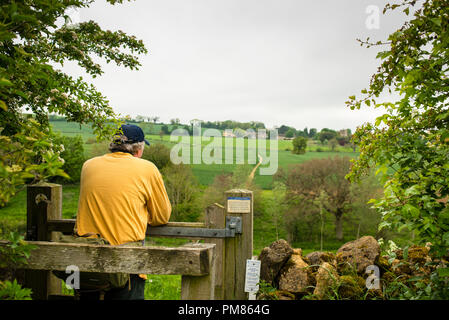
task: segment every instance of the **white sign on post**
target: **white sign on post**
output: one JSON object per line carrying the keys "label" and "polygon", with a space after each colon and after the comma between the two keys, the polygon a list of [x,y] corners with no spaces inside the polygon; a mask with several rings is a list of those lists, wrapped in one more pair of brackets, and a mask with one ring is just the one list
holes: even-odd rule
{"label": "white sign on post", "polygon": [[227,208],[229,213],[250,213],[251,211],[251,198],[249,197],[228,197],[227,200],[227,204],[228,202]]}
{"label": "white sign on post", "polygon": [[245,292],[251,293],[253,294],[257,293],[257,292],[259,288],[258,282],[259,284],[261,260],[253,260],[247,259],[246,266],[245,287]]}

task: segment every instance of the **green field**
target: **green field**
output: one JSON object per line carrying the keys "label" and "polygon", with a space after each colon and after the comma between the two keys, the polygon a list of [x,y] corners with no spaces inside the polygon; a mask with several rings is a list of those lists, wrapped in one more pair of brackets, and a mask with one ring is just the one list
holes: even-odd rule
{"label": "green field", "polygon": [[[291,152],[292,144],[291,140],[279,140],[277,148],[271,148],[268,140],[266,146],[266,156],[268,160],[272,154],[277,152],[278,168],[288,168],[289,165],[296,164],[315,159],[337,156],[348,156],[352,158],[357,157],[358,153],[349,148],[337,147],[335,151],[330,151],[329,147],[321,145],[318,141],[309,141],[308,152],[302,155],[296,155]],[[255,155],[258,150],[251,147],[254,142],[246,139],[227,138],[216,139],[217,143],[221,142],[222,163],[224,163],[226,152],[232,152],[233,164],[192,164],[192,170],[199,183],[204,187],[210,185],[216,176],[223,173],[232,173],[237,169],[236,158],[237,143],[243,143],[245,164],[248,160],[248,153]],[[0,235],[10,231],[18,231],[23,234],[26,229],[26,191],[22,189],[4,208],[0,209]],[[145,295],[146,299],[157,300],[180,299],[180,276],[149,275]],[[84,142],[85,157],[90,158],[95,153],[106,149],[106,142],[98,144],[90,126],[62,121],[51,121],[53,130],[67,136],[81,136]],[[254,216],[254,254],[258,255],[263,248],[277,239],[270,221],[263,216]],[[62,210],[63,218],[73,218],[77,211],[79,192],[79,184],[63,185],[63,205]],[[269,175],[264,176],[256,172],[254,183],[263,189],[262,200],[271,195],[273,177]],[[148,134],[148,128],[143,128],[150,143],[162,143],[171,149],[179,141],[170,141],[170,136],[166,135],[162,136],[154,134]],[[178,239],[163,239],[147,239],[148,244],[155,245],[177,246],[186,242],[186,240]],[[303,248],[305,254],[319,249],[317,243],[293,244]],[[343,243],[335,243],[329,240],[325,245],[325,250],[335,250]],[[192,161],[194,153],[193,138],[190,136],[190,153]],[[153,133],[160,130],[161,125],[152,124]],[[208,143],[202,143],[202,151],[206,147]],[[232,139],[232,148],[226,148],[230,143]],[[261,167],[268,167],[267,163],[262,163]]]}
{"label": "green field", "polygon": [[[195,142],[192,136],[190,139],[190,152],[191,166],[194,174],[201,185],[210,185],[213,181],[215,176],[224,173],[233,173],[238,165],[236,162],[236,158],[238,143],[242,143],[244,155],[245,164],[248,164],[248,152],[259,151],[258,149],[254,150],[251,146],[252,141],[240,138],[221,138],[221,142],[216,140],[215,143],[221,145],[222,155],[221,164],[193,164],[193,158],[195,153],[194,146]],[[288,168],[289,165],[301,163],[309,160],[323,158],[338,156],[347,156],[353,158],[358,157],[358,152],[353,152],[352,148],[337,146],[333,152],[328,146],[321,145],[319,141],[309,140],[307,151],[304,155],[296,155],[291,152],[292,146],[292,140],[278,140],[278,148],[271,150],[269,140],[266,141],[266,152],[269,160],[272,151],[277,152],[278,168]],[[85,143],[84,146],[87,159],[92,156],[91,152],[95,147],[95,136],[88,125],[81,125],[64,121],[53,121],[51,124],[54,131],[62,133],[63,135],[72,136],[80,135]],[[152,143],[161,143],[171,148],[181,141],[174,137],[172,142],[169,135],[162,136],[147,133],[146,138]],[[270,190],[272,186],[272,175],[259,175],[259,168],[255,176],[255,183],[265,190]],[[225,157],[227,153],[232,154],[233,158],[232,164],[225,164]],[[160,131],[161,124],[151,124],[153,132]],[[232,149],[225,147],[230,143],[228,139],[232,139]],[[203,142],[201,145],[203,151],[209,142]],[[148,132],[147,123],[142,126],[144,131]],[[263,163],[260,168],[268,167],[268,164]],[[250,154],[255,156],[256,152]],[[259,160],[252,158],[255,162]]]}
{"label": "green field", "polygon": [[[292,140],[278,140],[278,146],[271,151],[269,140],[266,144],[266,152],[269,159],[271,152],[277,152],[278,167],[285,169],[292,165],[315,159],[339,156],[347,156],[353,158],[358,156],[358,152],[353,152],[352,148],[337,146],[333,152],[328,146],[323,146],[319,141],[309,140],[306,154],[300,155],[296,155],[291,152],[292,146]],[[236,163],[236,150],[238,142],[243,145],[244,157],[246,163],[248,159],[248,152],[253,155],[256,153],[253,147],[254,140],[231,138],[219,138],[215,142],[221,145],[222,163],[225,162],[226,153],[232,152],[234,164],[191,164],[192,171],[200,184],[205,187],[211,184],[216,176],[225,173],[232,173],[240,166]],[[81,135],[85,143],[84,145],[87,158],[91,157],[92,150],[96,148],[95,137],[90,127],[83,125],[81,126],[75,123],[68,123],[64,121],[55,121],[51,123],[54,131],[58,131],[65,135]],[[266,231],[271,229],[271,225],[261,218],[255,216],[254,243],[255,255],[266,245],[276,240],[276,236]],[[264,190],[261,197],[266,198],[270,196],[273,182],[273,176],[269,175],[260,175],[258,170],[255,176],[254,183]],[[181,141],[181,138],[171,137],[167,135],[162,136],[153,134],[146,134],[146,137],[152,144],[159,143],[166,145],[170,149]],[[76,211],[77,203],[73,202],[63,206],[64,216],[69,216]],[[64,192],[75,194],[67,197],[77,198],[77,186],[64,186]],[[184,141],[190,144],[190,157],[193,163],[194,147],[195,142],[191,136]],[[303,249],[312,251],[317,249],[317,243],[306,243],[299,244]],[[328,241],[325,246],[329,250],[334,250],[338,248],[341,243],[332,243],[332,241]],[[161,124],[151,124],[154,131],[160,130]],[[145,132],[148,132],[148,124],[144,124],[143,128]],[[209,142],[202,142],[202,151]],[[231,144],[232,140],[232,149],[225,147]],[[332,218],[330,218],[330,227],[332,227]],[[260,167],[268,167],[265,163]]]}

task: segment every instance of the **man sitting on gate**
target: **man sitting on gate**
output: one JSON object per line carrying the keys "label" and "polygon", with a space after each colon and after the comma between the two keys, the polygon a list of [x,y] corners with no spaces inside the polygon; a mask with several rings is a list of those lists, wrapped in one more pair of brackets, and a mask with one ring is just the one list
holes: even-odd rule
{"label": "man sitting on gate", "polygon": [[[77,237],[100,238],[111,245],[142,245],[145,237],[147,225],[155,226],[165,224],[169,221],[171,213],[171,206],[161,174],[155,165],[147,160],[141,159],[145,144],[149,145],[141,128],[134,125],[122,125],[109,147],[110,153],[86,161],[82,168],[80,184],[80,195],[75,230]],[[124,287],[120,288],[113,288],[104,292],[104,299],[128,299],[137,300],[144,299],[145,275],[130,275]],[[101,290],[94,290],[90,292],[83,290],[83,283],[78,291],[81,299],[99,299]]]}

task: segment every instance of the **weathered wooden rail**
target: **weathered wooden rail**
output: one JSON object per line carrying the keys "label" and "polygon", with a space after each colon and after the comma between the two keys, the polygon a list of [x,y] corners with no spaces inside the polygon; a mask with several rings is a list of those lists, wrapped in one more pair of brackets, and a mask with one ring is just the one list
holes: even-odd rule
{"label": "weathered wooden rail", "polygon": [[[27,192],[27,240],[38,248],[32,251],[27,268],[25,285],[33,290],[33,299],[61,298],[61,281],[52,274],[50,270],[66,270],[67,266],[76,265],[81,272],[98,272],[113,273],[122,272],[134,274],[181,274],[181,299],[226,299],[247,299],[248,295],[244,290],[246,260],[252,258],[253,226],[253,203],[252,192],[247,190],[230,190],[224,194],[225,206],[214,204],[205,209],[204,222],[169,222],[166,226],[148,227],[147,237],[167,237],[197,239],[202,239],[205,243],[192,243],[177,248],[148,246],[140,247],[129,247],[82,244],[59,243],[54,241],[57,237],[57,233],[73,233],[75,219],[62,219],[62,186],[53,184],[28,185]],[[0,241],[0,246],[6,244]]]}

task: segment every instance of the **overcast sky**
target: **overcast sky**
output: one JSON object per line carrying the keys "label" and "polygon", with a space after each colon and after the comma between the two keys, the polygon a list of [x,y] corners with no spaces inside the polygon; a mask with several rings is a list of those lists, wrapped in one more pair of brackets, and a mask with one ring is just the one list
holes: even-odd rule
{"label": "overcast sky", "polygon": [[[95,20],[105,29],[121,30],[144,41],[149,53],[141,58],[142,67],[136,72],[104,63],[105,75],[90,81],[108,98],[115,111],[121,114],[158,116],[164,123],[175,117],[186,123],[191,119],[214,120],[260,121],[271,127],[285,124],[301,130],[305,127],[321,129],[325,127],[336,129],[349,128],[353,130],[364,122],[373,120],[380,111],[366,108],[361,111],[351,111],[345,104],[347,98],[368,86],[371,75],[376,71],[379,61],[374,58],[379,48],[362,48],[356,39],[369,37],[374,40],[383,40],[403,24],[407,16],[393,12],[382,16],[382,9],[388,1],[374,0],[175,0],[139,0],[113,7],[102,0],[94,3],[90,8],[79,11],[74,17],[80,21]],[[370,5],[378,6],[380,13],[378,30],[373,19],[374,11],[366,11]],[[69,65],[66,70],[75,75],[80,74],[76,67]]]}

